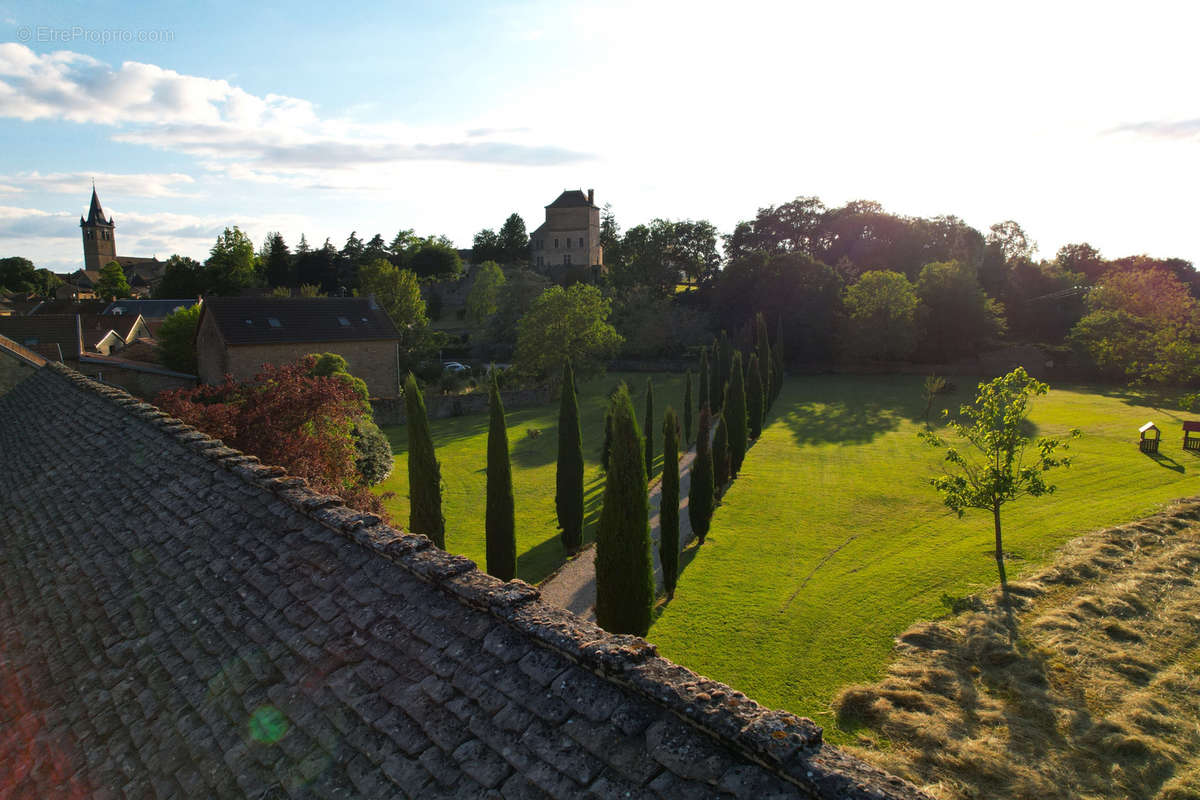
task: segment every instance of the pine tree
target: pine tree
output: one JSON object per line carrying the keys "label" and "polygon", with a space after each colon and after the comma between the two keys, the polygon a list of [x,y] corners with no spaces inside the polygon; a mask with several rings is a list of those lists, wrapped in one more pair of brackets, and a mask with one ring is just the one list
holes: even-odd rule
{"label": "pine tree", "polygon": [[698,390],[698,399],[697,410],[698,412],[706,407],[710,407],[709,398],[710,389],[708,348],[701,347],[701,359]]}
{"label": "pine tree", "polygon": [[722,489],[730,480],[730,469],[729,450],[728,427],[724,413],[717,416],[715,432],[711,449],[712,453],[714,492],[719,495]]}
{"label": "pine tree", "polygon": [[644,445],[627,388],[622,385],[610,404],[613,431],[609,468],[597,534],[595,561],[597,621],[606,631],[644,636],[648,631],[654,598],[654,574],[650,546],[648,490],[644,458]]}
{"label": "pine tree", "polygon": [[409,532],[427,535],[438,548],[445,548],[444,523],[442,508],[440,466],[436,458],[425,406],[421,392],[413,375],[409,373],[406,379],[404,391],[406,408],[408,439],[408,462],[410,505]]}
{"label": "pine tree", "polygon": [[679,511],[679,427],[677,415],[672,407],[668,406],[664,415],[663,432],[664,439],[663,454],[663,472],[660,508],[660,537],[659,550],[664,582],[668,598],[673,598],[677,580],[680,550]]}
{"label": "pine tree", "polygon": [[731,364],[731,378],[726,406],[724,413],[729,429],[730,468],[731,478],[736,478],[740,471],[747,447],[747,407],[742,365],[741,352],[733,352]]}
{"label": "pine tree", "polygon": [[506,423],[495,370],[492,371],[489,389],[490,422],[487,449],[485,531],[486,571],[491,575],[505,581],[511,580],[516,576],[517,556],[515,533],[515,513],[510,459]]}
{"label": "pine tree", "polygon": [[699,541],[702,545],[708,532],[714,504],[714,469],[710,441],[711,417],[709,409],[705,408],[700,411],[698,424],[696,456],[691,469],[688,509],[689,520],[693,531]]}
{"label": "pine tree", "polygon": [[562,531],[563,546],[567,553],[574,553],[581,547],[584,510],[584,464],[577,397],[573,370],[569,358],[564,365],[558,429],[558,452],[555,501],[558,523]]}
{"label": "pine tree", "polygon": [[688,369],[685,376],[685,389],[683,401],[683,429],[684,433],[683,446],[685,450],[690,446],[693,422],[692,399],[692,375],[690,369]]}
{"label": "pine tree", "polygon": [[654,473],[653,463],[654,455],[654,429],[653,387],[652,381],[648,378],[646,389],[646,406],[643,430],[646,431],[644,446],[645,450],[644,457],[648,480],[652,478]]}
{"label": "pine tree", "polygon": [[764,397],[757,353],[752,353],[746,373],[748,385],[746,395],[750,437],[757,440],[761,434],[762,426]]}

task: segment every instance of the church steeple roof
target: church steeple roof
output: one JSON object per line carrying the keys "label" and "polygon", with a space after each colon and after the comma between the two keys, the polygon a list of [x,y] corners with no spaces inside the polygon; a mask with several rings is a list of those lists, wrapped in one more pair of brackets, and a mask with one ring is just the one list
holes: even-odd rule
{"label": "church steeple roof", "polygon": [[114,225],[112,218],[106,216],[100,202],[94,184],[88,215],[85,224],[81,219],[81,224],[92,225],[103,225],[110,226]]}

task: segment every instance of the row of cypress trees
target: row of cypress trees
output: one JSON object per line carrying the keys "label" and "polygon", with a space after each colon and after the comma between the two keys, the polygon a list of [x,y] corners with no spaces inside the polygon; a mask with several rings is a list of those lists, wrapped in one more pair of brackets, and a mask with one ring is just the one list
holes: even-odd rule
{"label": "row of cypress trees", "polygon": [[[612,632],[646,635],[654,602],[654,576],[650,545],[647,485],[654,459],[654,404],[652,383],[647,383],[644,437],[639,427],[627,387],[623,383],[609,400],[603,456],[606,478],[596,551],[597,618],[601,626]],[[781,389],[782,366],[781,327],[772,349],[761,313],[756,319],[756,347],[744,369],[741,351],[734,350],[726,333],[701,355],[698,409],[697,456],[692,469],[688,512],[691,526],[701,544],[707,536],[718,489],[738,474],[750,439],[759,437],[767,411]],[[516,575],[515,511],[504,408],[494,374],[489,383],[490,418],[487,462],[486,571],[505,581]],[[445,547],[444,520],[441,510],[440,466],[436,460],[423,398],[411,373],[404,383],[409,436],[410,530],[428,535],[438,547]],[[582,545],[583,511],[583,456],[577,391],[570,361],[563,368],[556,481],[556,510],[566,552],[576,553]],[[663,470],[660,555],[668,598],[674,597],[679,565],[679,418],[669,405],[663,417]],[[692,377],[689,370],[684,383],[684,447],[690,442],[692,421]]]}

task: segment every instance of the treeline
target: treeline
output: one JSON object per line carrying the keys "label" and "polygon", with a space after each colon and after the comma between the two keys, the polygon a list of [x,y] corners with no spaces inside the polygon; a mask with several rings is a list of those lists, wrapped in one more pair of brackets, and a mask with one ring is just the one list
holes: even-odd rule
{"label": "treeline", "polygon": [[[789,203],[763,208],[722,238],[708,222],[655,220],[622,235],[608,207],[602,225],[608,271],[604,289],[614,308],[612,322],[624,340],[622,353],[629,356],[677,356],[693,351],[719,329],[729,329],[740,344],[750,341],[752,315],[760,310],[771,320],[782,320],[787,333],[786,348],[793,362],[819,363],[858,360],[945,362],[1005,343],[1032,343],[1070,350],[1100,378],[1184,382],[1195,380],[1200,344],[1197,307],[1200,279],[1190,261],[1137,256],[1107,260],[1089,243],[1065,244],[1052,259],[1034,259],[1036,245],[1015,220],[997,223],[984,234],[954,216],[923,218],[891,214],[877,203],[860,201],[829,209],[816,197],[801,197]],[[723,239],[723,257],[718,254],[718,239]]]}
{"label": "treeline", "polygon": [[187,256],[173,255],[167,260],[163,281],[155,289],[155,297],[172,298],[205,295],[235,295],[247,288],[305,288],[307,293],[349,295],[361,288],[360,273],[363,267],[381,261],[412,272],[419,277],[452,276],[462,271],[462,261],[452,242],[444,236],[419,237],[410,229],[401,230],[389,243],[378,233],[365,242],[353,231],[340,249],[327,238],[321,247],[312,248],[303,234],[293,251],[280,232],[269,232],[259,250],[241,229],[234,225],[220,234],[203,264]]}

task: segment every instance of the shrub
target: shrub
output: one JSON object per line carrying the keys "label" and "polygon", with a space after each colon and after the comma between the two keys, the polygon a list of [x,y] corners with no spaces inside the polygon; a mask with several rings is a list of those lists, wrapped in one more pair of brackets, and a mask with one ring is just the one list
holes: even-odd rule
{"label": "shrub", "polygon": [[747,409],[749,424],[749,434],[751,438],[756,439],[761,435],[764,403],[763,387],[757,353],[752,353],[747,370],[746,377],[748,382],[747,399]]}
{"label": "shrub", "polygon": [[352,436],[356,453],[355,462],[356,469],[364,484],[370,487],[379,484],[390,474],[393,464],[393,455],[390,442],[381,429],[369,417],[362,417],[355,422],[352,431]]}
{"label": "shrub", "polygon": [[654,410],[652,381],[648,378],[646,392],[646,414],[643,428],[646,432],[644,439],[644,460],[648,480],[653,477],[654,471],[653,465],[654,457]]}

